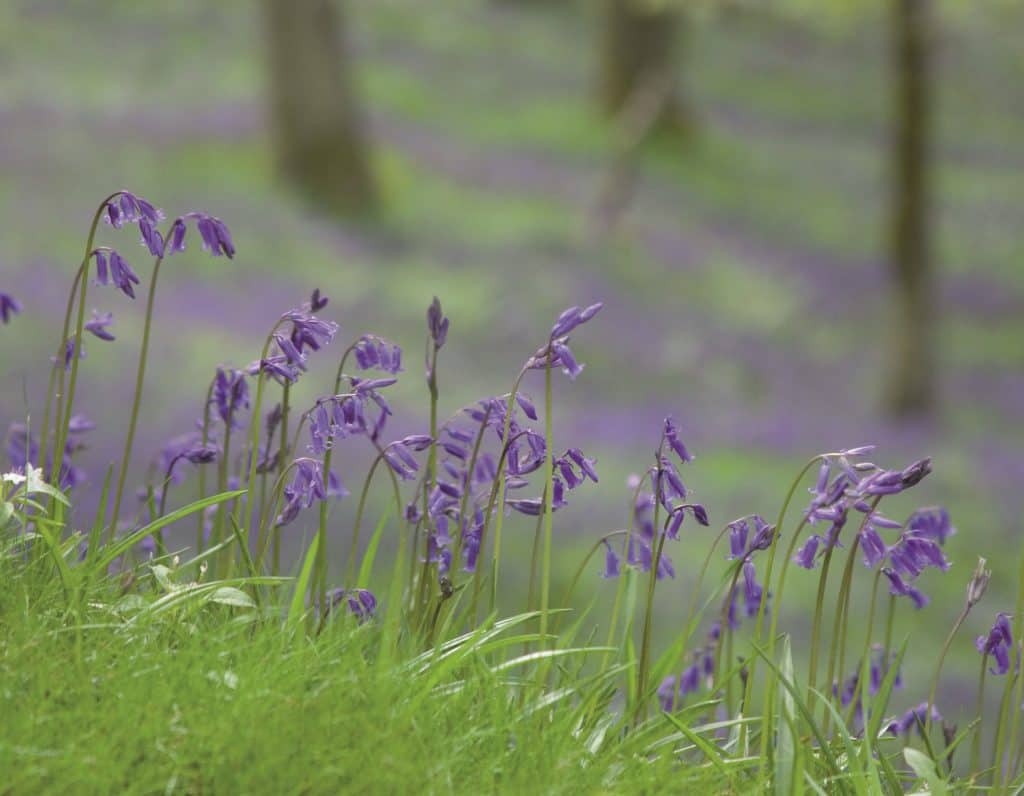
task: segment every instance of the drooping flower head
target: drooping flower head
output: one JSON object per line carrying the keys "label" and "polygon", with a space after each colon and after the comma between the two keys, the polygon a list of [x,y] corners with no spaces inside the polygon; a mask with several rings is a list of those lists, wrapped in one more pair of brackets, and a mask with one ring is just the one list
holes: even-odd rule
{"label": "drooping flower head", "polygon": [[240,410],[249,408],[249,391],[244,371],[231,368],[218,367],[215,378],[212,400],[219,416],[226,426],[230,428],[238,427],[236,416]]}
{"label": "drooping flower head", "polygon": [[354,589],[348,590],[341,588],[337,588],[328,593],[325,613],[329,615],[340,605],[344,603],[352,615],[361,623],[367,622],[374,617],[377,605],[377,601],[373,593],[366,589]]}
{"label": "drooping flower head", "polygon": [[232,260],[236,251],[230,232],[222,220],[216,217],[200,212],[191,212],[178,217],[173,223],[169,232],[166,250],[167,255],[185,251],[185,243],[188,221],[194,222],[202,240],[202,248],[215,257],[223,255]]}
{"label": "drooping flower head", "polygon": [[0,290],[0,320],[3,324],[7,324],[14,315],[22,312],[22,305],[11,295]]}
{"label": "drooping flower head", "polygon": [[295,474],[291,483],[283,489],[286,501],[285,505],[275,522],[277,527],[285,526],[295,520],[301,510],[310,507],[318,500],[326,500],[328,496],[324,483],[322,464],[317,460],[309,458],[301,458],[296,460],[294,464]]}
{"label": "drooping flower head", "polygon": [[583,365],[578,362],[568,345],[569,337],[571,332],[594,317],[603,307],[603,303],[597,303],[582,309],[576,305],[563,311],[553,326],[547,343],[535,352],[527,361],[525,368],[530,369],[544,369],[548,367],[561,367],[564,373],[574,380],[583,371]]}
{"label": "drooping flower head", "polygon": [[989,670],[995,675],[1005,675],[1011,667],[1010,652],[1013,646],[1009,616],[1004,613],[998,613],[996,620],[987,636],[979,636],[975,642],[976,649],[984,656],[991,656],[995,662],[995,666]]}
{"label": "drooping flower head", "polygon": [[107,329],[113,322],[113,314],[109,312],[101,314],[97,310],[93,310],[91,319],[84,324],[84,329],[92,334],[99,339],[106,341],[114,341],[116,337]]}

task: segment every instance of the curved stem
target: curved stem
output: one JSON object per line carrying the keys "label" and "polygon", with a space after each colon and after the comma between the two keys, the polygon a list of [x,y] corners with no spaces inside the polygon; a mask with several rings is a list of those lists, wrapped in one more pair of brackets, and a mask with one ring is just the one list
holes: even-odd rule
{"label": "curved stem", "polygon": [[[203,409],[203,420],[201,432],[201,439],[204,446],[209,445],[210,415],[209,408],[213,399],[213,393],[216,382],[216,374],[209,384]],[[204,539],[205,511],[198,512],[196,549],[198,554],[202,553]],[[206,498],[206,477],[205,468],[200,468],[198,486],[198,499]]]}
{"label": "curved stem", "polygon": [[[45,470],[48,446],[48,422],[53,380],[55,373],[58,380],[58,400],[55,421],[55,432],[57,436],[53,453],[53,460],[49,481],[55,483],[53,467],[59,475],[64,440],[67,434],[67,429],[63,419],[65,415],[70,420],[77,374],[77,367],[84,327],[84,309],[88,267],[93,248],[96,232],[103,210],[110,201],[120,195],[123,191],[116,191],[105,198],[98,204],[89,228],[83,259],[76,273],[68,300],[62,334],[49,382],[46,409],[44,416],[40,450],[41,458],[39,466]],[[70,319],[77,289],[79,298],[78,316],[76,322],[76,340],[72,354],[72,371],[68,388],[67,413],[62,413],[64,398],[64,359],[70,326]]]}
{"label": "curved stem", "polygon": [[84,278],[84,270],[88,263],[88,254],[82,265],[83,277],[80,281],[78,294],[79,300],[76,321],[76,328],[71,355],[71,368],[66,397],[66,404],[63,417],[59,419],[51,469],[51,482],[60,487],[60,476],[62,468],[64,451],[74,404],[80,358],[83,344],[85,304],[88,280]]}
{"label": "curved stem", "polygon": [[455,541],[455,547],[453,553],[453,565],[457,566],[461,558],[465,531],[469,524],[466,513],[468,508],[474,473],[491,411],[491,406],[488,404],[479,428],[467,468],[459,516],[462,527]]}
{"label": "curved stem", "polygon": [[975,716],[978,722],[972,741],[971,761],[969,770],[973,778],[979,770],[984,722],[984,695],[987,671],[988,671],[987,656],[982,656],[979,676],[975,712]]}
{"label": "curved stem", "polygon": [[541,581],[540,626],[541,645],[546,648],[549,612],[550,578],[553,526],[554,459],[553,442],[553,408],[551,358],[549,354],[545,372],[545,458],[546,478],[544,502],[544,538]]}
{"label": "curved stem", "polygon": [[[621,557],[622,567],[628,567],[628,552],[635,520],[636,505],[644,483],[649,476],[650,471],[645,471],[634,489],[627,513],[626,532],[624,537]],[[609,648],[613,647],[618,624],[618,617],[625,590],[626,579],[631,576],[625,568],[618,579],[607,639],[605,646]],[[606,652],[602,655],[601,674],[605,672],[611,652]]]}
{"label": "curved stem", "polygon": [[153,270],[148,293],[142,340],[137,370],[135,391],[124,448],[120,464],[118,479],[111,519],[107,534],[108,541],[112,539],[115,533],[134,441],[144,384],[150,337],[155,294],[161,265],[163,261],[163,256],[156,258]]}
{"label": "curved stem", "polygon": [[[778,540],[782,535],[786,514],[797,489],[806,475],[815,464],[828,456],[820,454],[810,458],[793,481],[782,504],[776,524],[776,535],[769,550],[765,573],[765,589],[767,594],[771,584],[775,557],[778,546]],[[775,661],[775,642],[777,623],[781,600],[775,598],[773,602],[771,628],[766,646],[768,660]],[[744,705],[750,705],[758,662],[757,656],[751,656],[743,700]],[[755,625],[754,637],[755,643],[760,643],[764,627],[764,614],[766,609],[767,599],[762,599],[759,605]],[[773,682],[769,680],[764,690],[763,709],[762,715],[773,715],[772,706],[774,698]],[[768,763],[768,746],[770,733],[762,732],[760,743],[761,773],[765,773]],[[741,728],[741,739],[745,740],[746,726]]]}
{"label": "curved stem", "polygon": [[931,726],[931,715],[944,662],[956,634],[966,618],[970,610],[970,605],[966,604],[957,618],[949,633],[941,650],[931,684],[925,716],[925,733],[927,736]]}
{"label": "curved stem", "polygon": [[[860,540],[859,533],[855,538],[848,554],[837,598],[837,608],[834,619],[832,636],[830,642],[830,650],[826,688],[831,688],[836,681],[836,671],[837,656],[841,655],[841,643],[846,640],[841,638],[842,626],[848,606],[853,567]],[[830,715],[826,712],[825,721],[825,731],[827,732],[830,722]],[[839,661],[839,676],[841,680],[842,661]]]}
{"label": "curved stem", "polygon": [[818,587],[811,633],[808,673],[808,689],[807,702],[809,711],[813,706],[817,697],[816,691],[818,660],[822,620],[828,576],[835,547],[832,545],[827,548],[823,560],[821,573],[819,577]]}
{"label": "curved stem", "polygon": [[[875,572],[871,593],[864,647],[861,660],[861,666],[859,678],[859,696],[862,713],[866,720],[869,703],[870,692],[870,664],[871,642],[873,632],[879,582],[881,577],[881,569]],[[856,713],[857,698],[855,697],[850,707],[850,711],[847,718],[847,725],[852,727],[852,720]],[[883,666],[888,666],[888,661],[884,659]],[[869,737],[868,742],[874,742]],[[883,675],[886,670],[882,668]]]}
{"label": "curved stem", "polygon": [[[86,272],[80,266],[75,275],[67,303],[60,347],[55,354],[48,381],[47,394],[40,435],[40,461],[36,464],[46,470],[46,463],[49,458],[49,424],[54,392],[54,384],[59,374],[59,385],[57,389],[57,401],[56,416],[54,420],[55,431],[60,426],[63,415],[64,385],[65,372],[64,359],[66,344],[70,330],[71,317],[74,310],[74,303],[77,296],[79,284]],[[52,483],[52,472],[49,477]]]}

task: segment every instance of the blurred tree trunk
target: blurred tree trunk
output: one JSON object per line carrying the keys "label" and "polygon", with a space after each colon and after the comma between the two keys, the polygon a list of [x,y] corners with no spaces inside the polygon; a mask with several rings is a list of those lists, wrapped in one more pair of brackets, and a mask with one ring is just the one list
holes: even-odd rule
{"label": "blurred tree trunk", "polygon": [[892,45],[894,96],[894,127],[891,157],[892,198],[891,217],[890,262],[894,291],[892,336],[888,348],[892,356],[887,385],[889,410],[897,415],[925,414],[934,405],[934,306],[929,234],[930,192],[931,108],[929,63],[930,23],[930,0],[893,0]]}
{"label": "blurred tree trunk", "polygon": [[376,204],[376,193],[361,116],[356,98],[340,6],[332,0],[264,0],[270,81],[270,105],[277,164],[282,173],[302,191],[332,212],[347,215],[371,213]]}
{"label": "blurred tree trunk", "polygon": [[689,120],[680,98],[676,72],[679,40],[683,30],[684,18],[679,9],[657,0],[604,0],[603,27],[600,62],[600,101],[603,111],[610,116],[617,116],[641,93],[647,91],[659,92],[663,99],[655,127],[683,132],[690,130]]}

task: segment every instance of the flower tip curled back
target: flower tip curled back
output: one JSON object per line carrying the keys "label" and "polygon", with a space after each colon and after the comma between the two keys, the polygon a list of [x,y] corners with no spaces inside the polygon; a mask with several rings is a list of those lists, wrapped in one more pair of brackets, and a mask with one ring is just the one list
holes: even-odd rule
{"label": "flower tip curled back", "polygon": [[8,324],[12,316],[18,314],[22,311],[22,306],[14,297],[7,293],[0,291],[0,320],[4,324]]}
{"label": "flower tip curled back", "polygon": [[85,323],[84,328],[98,338],[107,341],[115,341],[115,336],[106,329],[112,324],[113,318],[112,313],[108,312],[103,314],[98,313],[98,311],[92,310],[92,320]]}

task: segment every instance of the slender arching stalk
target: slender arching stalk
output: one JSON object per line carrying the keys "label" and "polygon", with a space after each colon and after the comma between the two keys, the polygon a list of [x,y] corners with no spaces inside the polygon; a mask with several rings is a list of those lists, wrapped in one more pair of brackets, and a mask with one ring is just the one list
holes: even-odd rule
{"label": "slender arching stalk", "polygon": [[926,736],[931,727],[931,712],[933,708],[944,662],[956,634],[966,619],[970,610],[970,604],[966,604],[955,621],[941,649],[931,683],[925,716],[925,730]]}
{"label": "slender arching stalk", "polygon": [[[568,607],[580,579],[587,566],[600,547],[610,539],[617,536],[623,536],[629,533],[628,529],[621,529],[609,532],[600,537],[583,559],[572,578],[561,603],[564,608]],[[556,632],[561,614],[555,617],[553,624],[552,632]]]}
{"label": "slender arching stalk", "polygon": [[[499,461],[495,483],[481,533],[481,552],[483,552],[483,547],[496,499],[498,509],[495,526],[491,575],[492,579],[491,586],[490,613],[493,614],[496,609],[504,511],[503,512],[505,491],[504,470],[508,448],[512,416],[515,405],[515,397],[527,369],[523,368],[517,377],[509,394],[502,435],[503,455]],[[477,577],[479,578],[479,563]]]}
{"label": "slender arching stalk", "polygon": [[[284,323],[284,319],[279,319],[272,328],[261,350],[260,358],[255,375],[256,383],[256,395],[253,405],[250,419],[249,440],[248,472],[245,482],[247,488],[255,481],[259,444],[262,402],[266,380],[266,376],[263,372],[262,363],[266,359],[276,331]],[[248,526],[248,542],[252,544],[254,530],[259,528],[259,518],[257,512],[261,511],[254,497],[250,496],[249,501],[250,516]],[[241,527],[239,522],[241,509],[241,500],[236,500],[232,513],[235,521]]]}
{"label": "slender arching stalk", "polygon": [[[1014,635],[1017,645],[1017,669],[1015,691],[1011,704],[1018,707],[1011,714],[1007,750],[1012,755],[1017,746],[1018,731],[1021,723],[1021,714],[1024,710],[1020,708],[1024,701],[1024,671],[1020,671],[1024,664],[1024,553],[1022,553],[1019,566],[1018,579],[1018,592],[1015,610],[1014,623]],[[1007,784],[1013,773],[1014,760],[1008,760]]]}
{"label": "slender arching stalk", "polygon": [[156,258],[152,274],[147,299],[146,311],[138,364],[134,397],[120,466],[111,519],[107,534],[108,540],[112,539],[115,533],[134,441],[144,384],[150,337],[155,294],[161,265],[163,261],[163,255]]}
{"label": "slender arching stalk", "polygon": [[[216,374],[209,384],[203,409],[203,419],[201,433],[201,439],[204,446],[209,443],[210,420],[210,407],[216,382]],[[197,522],[197,534],[196,549],[197,555],[203,551],[205,516],[205,512],[199,512]],[[205,468],[200,468],[198,484],[198,499],[206,498],[206,477]]]}
{"label": "slender arching stalk", "polygon": [[461,503],[459,516],[463,526],[455,541],[455,547],[453,553],[453,562],[456,566],[461,559],[465,529],[468,524],[466,516],[468,508],[473,476],[487,426],[491,411],[491,404],[487,405],[483,415],[467,468],[467,475]]}
{"label": "slender arching stalk", "polygon": [[975,717],[978,722],[972,741],[971,761],[970,770],[973,773],[978,771],[981,757],[981,748],[984,724],[984,698],[986,679],[988,668],[987,656],[981,656],[981,661],[976,700]]}
{"label": "slender arching stalk", "polygon": [[[626,532],[624,536],[621,560],[624,564],[628,562],[628,552],[631,541],[637,502],[644,483],[650,475],[649,469],[639,479],[633,491],[631,501],[627,511]],[[606,645],[609,649],[613,646],[618,624],[618,616],[625,590],[625,583],[628,573],[624,571],[619,575],[612,611]],[[601,674],[605,672],[610,656],[610,652],[606,652],[602,655]]]}
{"label": "slender arching stalk", "polygon": [[[54,357],[48,380],[47,394],[40,435],[40,457],[39,466],[45,469],[49,451],[49,424],[54,393],[54,383],[59,379],[56,414],[54,421],[55,428],[59,428],[63,415],[63,390],[65,369],[64,360],[66,343],[70,329],[70,323],[79,284],[88,270],[80,267],[76,272],[66,308],[61,345]],[[49,480],[53,480],[51,471]]]}
{"label": "slender arching stalk", "polygon": [[553,448],[553,409],[551,360],[552,356],[549,350],[545,371],[545,464],[546,478],[544,504],[544,537],[541,580],[540,627],[541,644],[546,647],[549,607],[551,558],[553,530],[554,455]]}
{"label": "slender arching stalk", "polygon": [[[870,657],[879,582],[882,575],[880,568],[875,574],[873,581],[867,619],[867,625],[858,686],[860,703],[866,715],[869,703],[870,667]],[[852,719],[856,712],[857,698],[856,695],[851,704],[847,724],[852,724]],[[886,659],[883,664],[888,664]]]}
{"label": "slender arching stalk", "polygon": [[[765,573],[765,590],[770,589],[776,552],[778,547],[778,540],[782,535],[787,512],[798,487],[812,467],[828,456],[820,454],[813,457],[805,464],[791,484],[781,507],[776,523],[776,536],[769,550]],[[773,600],[772,628],[767,641],[767,656],[769,660],[775,661],[775,630],[781,600]],[[751,656],[743,701],[743,705],[750,705],[758,662],[757,656]],[[767,599],[762,599],[758,607],[754,633],[755,643],[761,643]],[[772,715],[772,706],[774,697],[773,682],[769,679],[764,691],[762,715]],[[765,771],[768,764],[768,746],[770,733],[762,732],[760,742],[761,772]],[[741,737],[745,739],[746,727],[741,728]]]}
{"label": "slender arching stalk", "polygon": [[[77,375],[78,358],[81,350],[81,340],[84,329],[84,308],[89,260],[92,256],[96,231],[103,211],[109,202],[120,195],[123,191],[116,191],[105,198],[98,204],[89,227],[83,259],[76,272],[68,298],[60,342],[56,352],[48,383],[46,405],[42,423],[40,452],[41,458],[39,466],[45,469],[48,449],[48,426],[54,379],[58,381],[58,398],[55,421],[55,432],[57,436],[53,453],[53,461],[49,481],[54,482],[54,474],[59,472],[63,443],[67,433],[64,417],[70,418]],[[68,387],[67,412],[63,412],[65,375],[64,360],[76,292],[79,299],[76,323],[76,339],[72,354],[71,375]]]}
{"label": "slender arching stalk", "polygon": [[816,689],[818,660],[822,620],[824,607],[825,595],[832,558],[835,549],[834,545],[829,545],[826,550],[823,558],[821,573],[819,577],[817,593],[811,632],[808,672],[808,691],[807,702],[809,710],[814,705],[817,695]]}

